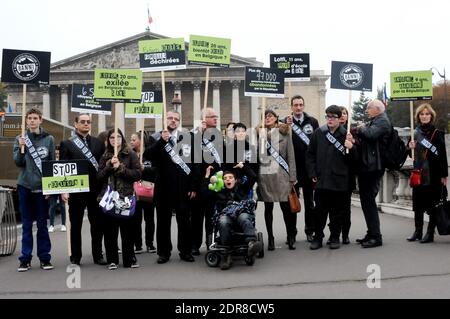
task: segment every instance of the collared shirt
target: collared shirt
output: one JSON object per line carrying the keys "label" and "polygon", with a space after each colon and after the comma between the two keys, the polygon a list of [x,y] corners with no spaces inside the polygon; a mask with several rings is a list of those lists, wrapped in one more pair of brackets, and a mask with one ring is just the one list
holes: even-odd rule
{"label": "collared shirt", "polygon": [[304,114],[303,112],[300,118],[297,118],[293,113],[293,119],[294,119],[301,125],[304,120]]}

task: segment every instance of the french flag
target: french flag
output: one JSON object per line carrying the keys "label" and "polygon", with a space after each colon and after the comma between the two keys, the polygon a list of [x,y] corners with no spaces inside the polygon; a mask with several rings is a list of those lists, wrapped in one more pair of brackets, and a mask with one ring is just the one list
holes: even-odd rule
{"label": "french flag", "polygon": [[150,13],[149,8],[148,8],[147,12],[148,10],[148,24],[151,25],[149,24],[153,23],[153,19]]}
{"label": "french flag", "polygon": [[386,88],[386,83],[384,83],[383,94],[383,103],[385,106],[386,109],[388,105],[388,98]]}

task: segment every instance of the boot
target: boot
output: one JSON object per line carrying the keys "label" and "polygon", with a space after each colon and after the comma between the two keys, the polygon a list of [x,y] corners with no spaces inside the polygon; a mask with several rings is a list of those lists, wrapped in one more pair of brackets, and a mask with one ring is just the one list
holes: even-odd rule
{"label": "boot", "polygon": [[212,243],[212,234],[210,234],[206,236],[206,241],[205,241],[208,252],[210,250],[210,246]]}
{"label": "boot", "polygon": [[274,239],[274,237],[273,236],[269,236],[268,239],[268,250],[271,251],[275,250]]}
{"label": "boot", "polygon": [[420,240],[422,239],[423,231],[422,233],[422,228],[416,228],[413,234],[408,238],[407,237],[407,241],[413,242],[414,241]]}
{"label": "boot", "polygon": [[434,231],[432,232],[427,231],[427,232],[423,238],[420,242],[421,243],[430,243],[434,241]]}
{"label": "boot", "polygon": [[295,244],[295,236],[291,235],[289,236],[288,237],[288,246],[289,250],[294,250],[296,249]]}

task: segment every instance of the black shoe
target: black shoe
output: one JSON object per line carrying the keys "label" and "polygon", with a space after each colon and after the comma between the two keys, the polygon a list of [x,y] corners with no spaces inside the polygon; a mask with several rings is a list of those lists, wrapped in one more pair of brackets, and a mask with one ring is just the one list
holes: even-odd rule
{"label": "black shoe", "polygon": [[313,240],[310,246],[310,250],[316,250],[322,248],[322,240]]}
{"label": "black shoe", "polygon": [[170,258],[166,256],[159,256],[158,260],[157,261],[158,264],[163,264],[168,262]]}
{"label": "black shoe", "polygon": [[49,262],[41,262],[40,264],[40,268],[44,270],[50,270],[54,269],[54,266],[50,263],[52,262],[47,261]]}
{"label": "black shoe", "polygon": [[338,239],[336,240],[330,240],[329,249],[339,249],[340,247],[340,243]]}
{"label": "black shoe", "polygon": [[268,250],[271,251],[275,250],[274,237],[272,236],[273,237],[269,237],[268,240]]}
{"label": "black shoe", "polygon": [[420,242],[421,243],[429,243],[434,242],[434,233],[430,233],[428,231]]}
{"label": "black shoe", "polygon": [[361,245],[364,248],[372,248],[380,246],[382,246],[382,240],[378,239],[372,239],[374,238],[362,242]]}
{"label": "black shoe", "polygon": [[100,265],[106,265],[108,264],[104,258],[102,257],[93,261],[95,262],[93,263]]}
{"label": "black shoe", "polygon": [[232,262],[232,258],[231,254],[227,254],[223,256],[222,257],[220,265],[221,270],[226,270],[231,268]]}
{"label": "black shoe", "polygon": [[348,236],[346,236],[344,237],[343,235],[342,240],[342,244],[346,245],[350,244],[350,241]]}
{"label": "black shoe", "polygon": [[415,230],[413,234],[412,233],[411,237],[407,238],[407,241],[413,242],[414,241],[421,240],[423,235],[421,231]]}
{"label": "black shoe", "polygon": [[248,250],[247,255],[250,257],[254,256],[260,252],[262,247],[262,246],[261,242],[257,241],[250,241],[248,244]]}
{"label": "black shoe", "polygon": [[193,262],[195,261],[194,257],[190,254],[184,254],[180,253],[179,255],[181,260],[188,262]]}
{"label": "black shoe", "polygon": [[369,240],[369,236],[367,234],[362,238],[360,239],[356,239],[356,243],[361,244],[364,242],[368,241]]}
{"label": "black shoe", "polygon": [[80,266],[81,264],[80,259],[72,257],[70,257],[70,260],[71,264],[72,264]]}
{"label": "black shoe", "polygon": [[192,248],[191,253],[193,256],[200,256],[201,254],[198,248]]}
{"label": "black shoe", "polygon": [[296,249],[295,244],[295,236],[289,236],[288,241],[288,246],[289,250],[294,250]]}
{"label": "black shoe", "polygon": [[21,262],[17,270],[19,272],[23,272],[28,271],[31,267],[31,266],[30,262]]}
{"label": "black shoe", "polygon": [[314,239],[313,235],[311,234],[306,234],[306,236],[307,242],[308,242],[312,243]]}
{"label": "black shoe", "polygon": [[146,249],[147,253],[156,253],[157,249],[156,248],[153,244],[152,242]]}

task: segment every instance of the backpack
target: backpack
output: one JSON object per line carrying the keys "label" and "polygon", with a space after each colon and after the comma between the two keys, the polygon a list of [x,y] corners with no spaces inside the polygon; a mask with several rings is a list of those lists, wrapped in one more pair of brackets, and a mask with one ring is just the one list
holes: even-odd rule
{"label": "backpack", "polygon": [[391,130],[390,134],[386,136],[381,144],[381,156],[383,167],[390,170],[399,170],[403,165],[406,160],[407,156],[407,148],[405,142],[400,138],[396,129],[391,125]]}

